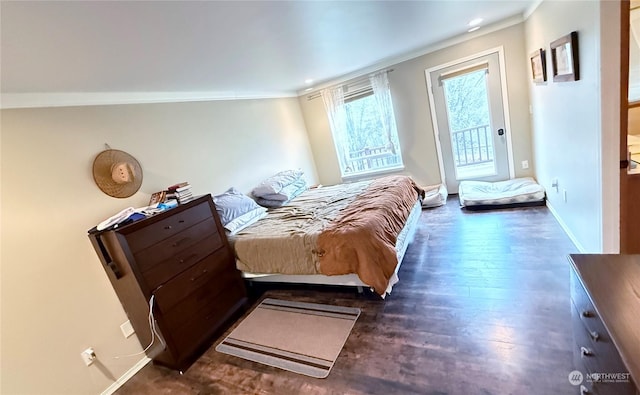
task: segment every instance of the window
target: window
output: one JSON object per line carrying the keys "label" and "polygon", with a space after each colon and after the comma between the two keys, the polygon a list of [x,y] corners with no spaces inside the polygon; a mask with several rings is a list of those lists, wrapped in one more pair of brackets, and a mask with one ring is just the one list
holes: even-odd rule
{"label": "window", "polygon": [[345,178],[395,170],[404,169],[392,105],[387,75],[386,71],[371,76],[364,84],[334,87],[326,89],[321,92],[330,123],[342,177]]}

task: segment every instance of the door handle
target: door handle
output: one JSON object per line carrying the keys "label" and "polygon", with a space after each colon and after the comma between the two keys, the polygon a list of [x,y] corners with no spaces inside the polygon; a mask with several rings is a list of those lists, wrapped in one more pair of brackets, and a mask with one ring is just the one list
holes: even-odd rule
{"label": "door handle", "polygon": [[499,128],[497,132],[499,136],[503,136],[504,134],[504,129],[501,128],[500,130]]}

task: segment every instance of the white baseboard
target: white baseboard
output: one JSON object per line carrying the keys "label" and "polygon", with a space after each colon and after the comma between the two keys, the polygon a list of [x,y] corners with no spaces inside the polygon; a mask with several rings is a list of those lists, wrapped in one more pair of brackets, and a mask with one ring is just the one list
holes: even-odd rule
{"label": "white baseboard", "polygon": [[557,221],[570,239],[576,247],[580,253],[584,253],[587,251],[583,247],[578,241],[570,229],[565,223],[550,203],[548,199],[545,203]]}
{"label": "white baseboard", "polygon": [[140,370],[149,363],[152,359],[145,357],[139,361],[106,389],[100,395],[111,395]]}

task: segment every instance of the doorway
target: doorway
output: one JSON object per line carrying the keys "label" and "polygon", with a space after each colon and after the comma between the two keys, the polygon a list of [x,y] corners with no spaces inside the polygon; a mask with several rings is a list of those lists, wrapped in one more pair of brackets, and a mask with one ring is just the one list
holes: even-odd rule
{"label": "doorway", "polygon": [[460,180],[502,181],[513,177],[513,173],[506,93],[502,57],[502,47],[426,70],[427,85],[439,159],[441,177],[450,193],[457,193]]}
{"label": "doorway", "polygon": [[637,66],[637,60],[640,55],[638,40],[639,35],[635,30],[640,31],[640,1],[621,1],[620,46],[621,51],[620,76],[620,169],[620,253],[625,254],[640,254],[640,233],[637,226],[640,216],[640,206],[637,202],[637,198],[640,194],[640,172],[638,172],[638,161],[634,140],[637,136],[637,127],[634,123],[636,101],[640,103],[640,71]]}

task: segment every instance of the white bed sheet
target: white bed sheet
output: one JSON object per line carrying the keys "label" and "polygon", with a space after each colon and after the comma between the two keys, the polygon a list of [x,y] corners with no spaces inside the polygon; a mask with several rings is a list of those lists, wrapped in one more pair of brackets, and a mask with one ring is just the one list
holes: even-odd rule
{"label": "white bed sheet", "polygon": [[[316,284],[321,285],[333,285],[363,287],[370,287],[361,281],[357,274],[336,275],[332,276],[319,274],[309,275],[260,274],[242,272],[242,276],[250,281],[280,283]],[[385,295],[391,293],[392,288],[399,280],[397,274],[409,244],[413,241],[422,210],[421,202],[417,201],[410,214],[405,225],[399,234],[396,243],[396,248],[398,259],[398,263],[394,273],[389,282]]]}

